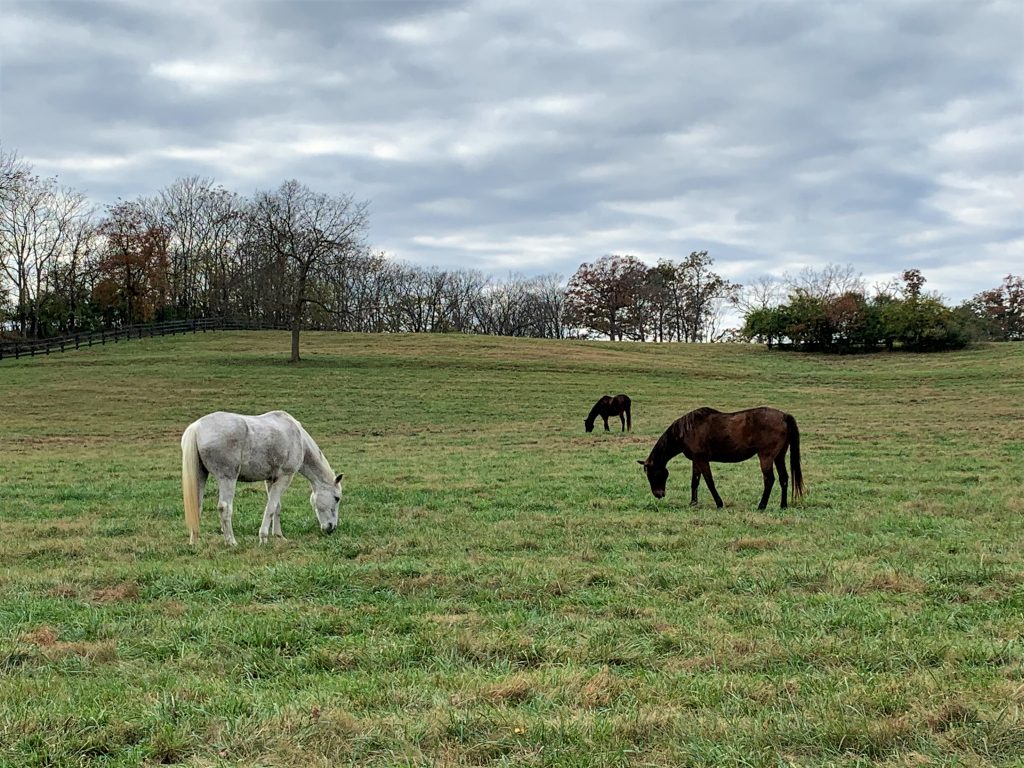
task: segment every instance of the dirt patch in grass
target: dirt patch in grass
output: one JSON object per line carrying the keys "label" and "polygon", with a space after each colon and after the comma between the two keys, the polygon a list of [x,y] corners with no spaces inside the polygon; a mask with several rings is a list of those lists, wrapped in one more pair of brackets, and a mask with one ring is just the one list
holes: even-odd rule
{"label": "dirt patch in grass", "polygon": [[517,705],[535,696],[537,692],[529,680],[521,676],[517,676],[485,687],[479,694],[480,699],[496,707],[508,707]]}
{"label": "dirt patch in grass", "polygon": [[430,614],[423,617],[428,621],[444,626],[454,626],[466,623],[473,619],[473,614],[462,613],[464,614]]}
{"label": "dirt patch in grass", "polygon": [[58,630],[49,625],[42,625],[36,629],[21,636],[22,641],[38,648],[42,656],[51,661],[57,660],[70,656],[76,656],[98,662],[108,662],[116,659],[116,641],[108,640],[97,642],[64,642],[59,640]]}
{"label": "dirt patch in grass", "polygon": [[903,593],[919,593],[925,591],[927,585],[924,581],[910,575],[894,573],[886,573],[874,576],[864,584],[862,589],[856,591],[861,593],[872,592]]}
{"label": "dirt patch in grass", "polygon": [[53,645],[57,642],[58,634],[56,629],[48,625],[44,625],[34,630],[24,634],[20,638],[23,642],[42,647],[48,647]]}
{"label": "dirt patch in grass", "polygon": [[624,687],[621,679],[609,670],[609,666],[603,666],[600,671],[584,683],[579,690],[578,699],[579,705],[589,709],[609,706],[620,694]]}
{"label": "dirt patch in grass", "polygon": [[942,733],[955,727],[962,726],[977,722],[978,718],[976,711],[961,700],[957,699],[945,702],[937,710],[925,714],[924,721],[931,732]]}
{"label": "dirt patch in grass", "polygon": [[47,594],[53,597],[69,599],[78,597],[79,593],[78,588],[73,585],[67,584],[59,584],[47,590]]}
{"label": "dirt patch in grass", "polygon": [[728,550],[735,552],[757,552],[775,549],[778,545],[774,541],[764,538],[740,538],[729,543]]}
{"label": "dirt patch in grass", "polygon": [[179,617],[183,615],[188,611],[188,607],[185,603],[175,600],[171,600],[164,603],[161,610],[167,617]]}
{"label": "dirt patch in grass", "polygon": [[138,599],[140,594],[139,585],[135,582],[131,581],[123,582],[107,587],[95,589],[91,592],[90,598],[92,602],[100,604],[129,601],[134,601]]}

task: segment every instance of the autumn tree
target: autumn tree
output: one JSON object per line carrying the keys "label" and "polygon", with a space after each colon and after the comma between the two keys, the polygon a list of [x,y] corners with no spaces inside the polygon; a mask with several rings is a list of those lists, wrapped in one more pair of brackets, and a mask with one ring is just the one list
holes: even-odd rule
{"label": "autumn tree", "polygon": [[94,291],[95,298],[113,317],[126,324],[131,324],[153,320],[167,305],[169,282],[169,261],[167,251],[167,231],[152,215],[142,200],[122,201],[108,207],[106,216],[97,229],[104,240],[103,252],[98,267],[100,280]]}
{"label": "autumn tree", "polygon": [[983,336],[998,341],[1024,340],[1024,278],[1010,274],[1003,278],[1001,286],[979,293],[965,303],[964,308],[972,318],[981,323]]}
{"label": "autumn tree", "polygon": [[627,310],[633,303],[636,295],[643,285],[647,270],[644,264],[634,256],[624,255],[606,255],[592,264],[583,263],[569,281],[566,290],[566,310],[570,320],[578,326],[606,336],[611,340],[622,340],[629,328]]}

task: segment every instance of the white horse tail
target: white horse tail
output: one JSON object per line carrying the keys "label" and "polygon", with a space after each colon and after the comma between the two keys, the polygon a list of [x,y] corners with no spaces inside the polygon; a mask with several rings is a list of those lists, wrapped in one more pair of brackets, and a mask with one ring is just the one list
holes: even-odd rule
{"label": "white horse tail", "polygon": [[197,443],[198,422],[194,422],[185,429],[181,439],[182,455],[182,487],[185,517],[185,522],[189,532],[190,545],[197,543],[199,535],[202,491],[200,484],[201,465]]}

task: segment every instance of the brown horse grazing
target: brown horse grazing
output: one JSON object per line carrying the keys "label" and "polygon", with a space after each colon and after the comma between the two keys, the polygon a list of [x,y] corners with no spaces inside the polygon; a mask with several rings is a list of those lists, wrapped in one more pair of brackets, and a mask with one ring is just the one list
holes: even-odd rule
{"label": "brown horse grazing", "polygon": [[619,416],[622,426],[621,431],[631,430],[631,400],[626,394],[619,394],[613,397],[606,395],[601,397],[595,404],[584,422],[586,432],[592,433],[596,417],[602,416],[605,431],[609,431],[608,420],[609,416]]}
{"label": "brown horse grazing", "polygon": [[774,482],[773,464],[778,471],[781,488],[781,508],[787,508],[787,487],[789,478],[785,466],[785,452],[791,448],[790,462],[793,478],[794,497],[801,497],[804,491],[800,459],[799,431],[794,417],[775,408],[761,407],[730,413],[723,413],[711,408],[703,407],[690,412],[673,422],[659,439],[646,460],[641,461],[655,498],[664,498],[668,473],[666,462],[681,453],[692,462],[691,505],[696,505],[699,482],[702,475],[718,508],[724,505],[715,487],[710,468],[710,462],[741,462],[758,455],[765,487],[757,509],[766,508]]}

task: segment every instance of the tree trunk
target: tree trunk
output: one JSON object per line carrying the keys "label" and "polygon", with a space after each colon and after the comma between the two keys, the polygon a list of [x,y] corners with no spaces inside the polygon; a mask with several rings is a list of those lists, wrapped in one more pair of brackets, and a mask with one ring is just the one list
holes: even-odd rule
{"label": "tree trunk", "polygon": [[301,319],[297,316],[293,317],[291,333],[291,352],[290,363],[296,363],[300,361],[299,348],[300,327]]}
{"label": "tree trunk", "polygon": [[291,338],[291,352],[290,363],[296,363],[300,361],[299,346],[299,341],[302,319],[302,314],[305,302],[306,278],[305,267],[300,274],[298,280],[296,295],[292,311]]}

